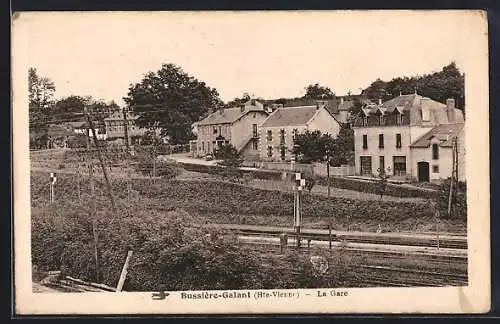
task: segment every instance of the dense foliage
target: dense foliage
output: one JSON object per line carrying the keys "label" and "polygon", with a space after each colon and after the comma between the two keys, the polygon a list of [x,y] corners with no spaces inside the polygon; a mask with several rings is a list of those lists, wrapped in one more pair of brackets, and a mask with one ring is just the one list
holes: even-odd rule
{"label": "dense foliage", "polygon": [[335,98],[335,94],[331,89],[327,87],[321,86],[317,83],[315,84],[311,84],[309,85],[305,88],[306,92],[303,98],[312,99],[333,99]]}
{"label": "dense foliage", "polygon": [[201,221],[178,208],[171,211],[158,211],[150,208],[145,210],[141,198],[126,201],[119,199],[120,213],[116,215],[110,212],[105,200],[99,194],[94,201],[97,213],[95,217],[91,217],[92,204],[89,196],[83,197],[82,203],[71,203],[62,198],[53,206],[36,200],[36,207],[32,207],[32,263],[40,270],[61,270],[63,274],[90,281],[97,281],[95,246],[93,230],[97,229],[97,253],[100,266],[100,281],[108,285],[116,286],[127,251],[133,251],[124,288],[128,291],[185,290],[221,289],[298,288],[352,286],[358,283],[357,275],[348,270],[357,266],[350,259],[344,259],[340,252],[329,254],[329,269],[324,275],[315,272],[307,254],[298,255],[291,251],[284,255],[269,253],[262,254],[239,244],[231,233],[202,226]]}
{"label": "dense foliage", "polygon": [[124,99],[127,104],[139,117],[136,121],[138,126],[146,128],[158,128],[163,136],[169,139],[172,144],[186,143],[194,137],[190,125],[222,105],[217,90],[208,86],[203,82],[189,75],[179,67],[172,64],[163,64],[159,71],[147,73],[140,82],[130,86],[127,95]]}
{"label": "dense foliage", "polygon": [[297,162],[306,163],[316,162],[320,161],[324,161],[328,153],[333,151],[333,146],[334,138],[329,134],[323,134],[318,130],[313,131],[307,130],[303,133],[295,134],[294,141],[293,153],[297,158]]}
{"label": "dense foliage", "polygon": [[448,65],[443,67],[441,71],[420,76],[406,77],[397,77],[387,82],[379,79],[373,82],[370,86],[363,90],[363,94],[369,99],[376,101],[381,98],[384,101],[394,98],[400,94],[410,94],[416,91],[421,95],[443,103],[449,98],[455,99],[457,108],[463,109],[465,105],[465,99],[464,84],[465,76],[459,70],[454,61]]}

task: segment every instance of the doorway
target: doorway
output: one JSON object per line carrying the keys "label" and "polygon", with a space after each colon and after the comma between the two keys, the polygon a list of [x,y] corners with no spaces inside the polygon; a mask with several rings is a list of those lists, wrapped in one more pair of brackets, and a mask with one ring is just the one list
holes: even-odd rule
{"label": "doorway", "polygon": [[427,162],[418,162],[418,181],[421,182],[429,182],[429,163]]}

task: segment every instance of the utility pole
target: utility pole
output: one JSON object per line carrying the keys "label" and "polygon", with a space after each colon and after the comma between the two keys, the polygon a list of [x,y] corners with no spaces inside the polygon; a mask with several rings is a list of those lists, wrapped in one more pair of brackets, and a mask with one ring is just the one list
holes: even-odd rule
{"label": "utility pole", "polygon": [[[329,199],[330,197],[330,152],[331,151],[327,150],[327,195]],[[331,251],[332,247],[332,214],[330,214],[329,217],[329,248]]]}
{"label": "utility pole", "polygon": [[101,154],[100,147],[97,139],[95,130],[93,126],[93,124],[90,118],[87,113],[87,120],[92,132],[97,153],[103,172],[103,173],[108,191],[108,193],[112,207],[114,213],[115,212],[116,214],[116,207],[115,203],[114,196],[109,180],[108,174],[105,166],[103,158]]}
{"label": "utility pole", "polygon": [[86,144],[87,152],[89,156],[89,178],[91,194],[91,210],[92,226],[94,249],[94,254],[96,265],[96,281],[99,282],[100,280],[100,262],[98,241],[97,222],[96,216],[95,193],[95,188],[93,172],[93,157],[91,152],[90,143],[90,128],[88,112],[86,105],[84,109],[85,116],[87,120],[86,139]]}
{"label": "utility pole", "polygon": [[129,140],[128,131],[128,123],[127,116],[128,112],[125,107],[124,109],[123,107],[124,130],[124,138],[127,151],[128,152],[130,152]]}
{"label": "utility pole", "polygon": [[456,137],[452,139],[452,169],[450,183],[450,187],[448,201],[448,217],[451,217],[452,207],[453,194],[456,189],[454,187],[455,177],[457,173],[458,170],[457,165],[457,139]]}

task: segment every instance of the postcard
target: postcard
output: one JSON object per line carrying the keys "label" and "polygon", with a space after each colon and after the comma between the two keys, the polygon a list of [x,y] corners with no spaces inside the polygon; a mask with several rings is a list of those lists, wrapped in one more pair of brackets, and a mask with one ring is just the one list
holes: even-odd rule
{"label": "postcard", "polygon": [[486,313],[490,308],[488,33],[486,12],[475,10],[406,11],[402,10],[337,11],[133,12],[17,12],[12,15],[14,289],[16,314],[131,314],[138,314],[459,313]]}

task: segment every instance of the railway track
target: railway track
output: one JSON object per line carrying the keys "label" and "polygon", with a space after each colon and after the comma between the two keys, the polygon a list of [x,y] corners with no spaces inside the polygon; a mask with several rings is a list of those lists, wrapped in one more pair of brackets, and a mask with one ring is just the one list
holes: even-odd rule
{"label": "railway track", "polygon": [[383,266],[377,266],[361,265],[357,267],[367,270],[367,275],[361,280],[366,284],[372,286],[381,286],[385,287],[389,286],[396,287],[433,287],[456,286],[467,286],[468,282],[468,278],[466,274],[450,273],[433,271]]}
{"label": "railway track", "polygon": [[[342,242],[372,244],[391,245],[417,246],[422,247],[437,247],[442,248],[467,250],[467,237],[456,235],[442,235],[437,239],[436,235],[424,234],[425,235],[415,234],[383,233],[360,232],[332,231],[332,242]],[[286,228],[262,226],[227,224],[213,224],[208,226],[214,227],[228,229],[236,232],[241,235],[247,235],[269,237],[276,237],[284,233],[292,237],[297,236],[292,228]],[[326,241],[330,241],[330,236],[327,230],[309,229],[302,229],[301,236],[302,240]]]}

